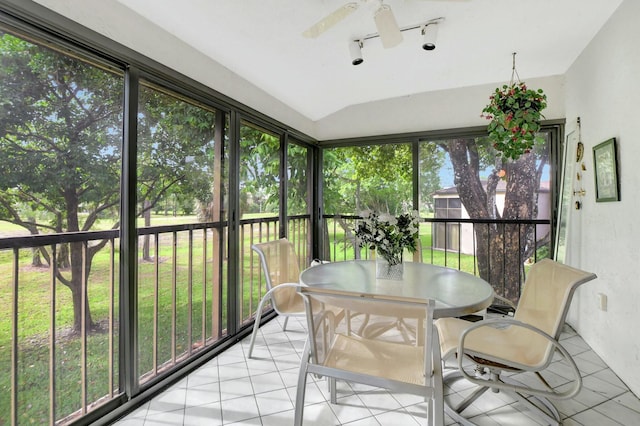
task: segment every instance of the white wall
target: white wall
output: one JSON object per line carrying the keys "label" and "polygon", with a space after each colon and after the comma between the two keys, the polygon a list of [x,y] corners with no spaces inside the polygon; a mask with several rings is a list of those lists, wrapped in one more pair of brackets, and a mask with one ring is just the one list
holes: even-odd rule
{"label": "white wall", "polygon": [[[496,89],[509,81],[503,81],[494,84],[423,93],[348,107],[316,122],[315,137],[319,140],[325,140],[341,138],[447,129],[487,125],[486,119],[480,117],[482,109],[488,104],[490,96]],[[553,76],[544,78],[526,79],[526,83],[530,88],[543,89],[547,96],[548,106],[544,113],[546,119],[564,118],[564,76]],[[505,77],[510,71],[505,70]]]}
{"label": "white wall", "polygon": [[[596,273],[599,279],[585,285],[578,291],[568,320],[592,347],[631,389],[636,395],[640,395],[640,333],[637,328],[640,317],[640,176],[640,120],[638,116],[640,95],[640,50],[637,43],[640,38],[640,1],[626,0],[566,73],[566,95],[567,131],[571,130],[569,123],[580,117],[587,170],[584,179],[586,193],[582,210],[571,210],[568,258],[574,265]],[[592,147],[614,136],[618,142],[621,192],[621,202],[595,203]],[[608,311],[600,311],[597,307],[597,293],[604,293],[608,298]]]}

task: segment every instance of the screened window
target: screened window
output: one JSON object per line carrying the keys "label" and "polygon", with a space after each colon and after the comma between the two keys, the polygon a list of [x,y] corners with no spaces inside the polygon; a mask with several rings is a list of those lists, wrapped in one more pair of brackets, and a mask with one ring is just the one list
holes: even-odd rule
{"label": "screened window", "polygon": [[240,129],[240,218],[245,219],[263,217],[278,217],[280,209],[280,141],[279,136],[247,122],[242,122]]}
{"label": "screened window", "polygon": [[[7,278],[0,287],[0,299],[5,307],[0,313],[0,361],[3,365],[0,380],[3,396],[0,400],[0,424],[12,424],[12,415],[22,423],[52,424],[91,409],[90,402],[109,399],[122,392],[118,377],[118,279],[112,265],[118,263],[116,231],[120,223],[120,189],[123,116],[123,72],[79,55],[70,56],[0,29],[0,192],[0,224],[3,236],[40,236],[44,234],[68,235],[72,243],[59,242],[0,253],[0,274]],[[12,343],[16,343],[16,358],[11,355]],[[103,231],[99,234],[83,236],[89,231]],[[13,301],[18,310],[10,309]]]}
{"label": "screened window", "polygon": [[216,112],[147,82],[143,82],[139,91],[137,160],[138,182],[138,227],[147,229],[139,233],[138,289],[139,361],[141,383],[149,379],[220,337],[225,323],[222,308],[221,275],[223,259],[220,252],[226,235],[222,227],[163,231],[161,227],[192,224],[218,222],[224,217],[221,190],[225,184],[221,180],[225,161],[223,141],[215,139],[223,133],[216,126]]}

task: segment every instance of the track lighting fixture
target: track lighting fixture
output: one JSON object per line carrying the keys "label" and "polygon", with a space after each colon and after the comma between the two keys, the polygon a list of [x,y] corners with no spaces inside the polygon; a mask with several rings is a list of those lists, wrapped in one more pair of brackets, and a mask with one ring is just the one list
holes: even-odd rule
{"label": "track lighting fixture", "polygon": [[[380,38],[383,48],[393,47],[402,41],[402,32],[411,30],[420,29],[422,36],[422,49],[429,51],[434,50],[436,47],[438,28],[438,24],[444,20],[443,16],[418,24],[401,28],[397,28],[393,15],[390,15],[393,20],[393,24],[385,17],[380,18],[380,23],[378,23],[378,12],[384,16],[383,5],[376,13],[376,22],[378,26],[379,32],[367,35],[358,39],[351,40],[349,43],[349,49],[353,65],[358,65],[364,62],[361,50],[364,46],[365,41],[376,38]],[[392,28],[395,24],[396,29]]]}
{"label": "track lighting fixture", "polygon": [[363,59],[361,49],[363,46],[362,40],[354,40],[350,42],[349,47],[352,63],[353,66],[358,65],[362,63]]}
{"label": "track lighting fixture", "polygon": [[437,22],[432,22],[422,26],[421,32],[423,36],[423,41],[422,48],[425,50],[433,50],[436,48],[436,44],[438,31]]}

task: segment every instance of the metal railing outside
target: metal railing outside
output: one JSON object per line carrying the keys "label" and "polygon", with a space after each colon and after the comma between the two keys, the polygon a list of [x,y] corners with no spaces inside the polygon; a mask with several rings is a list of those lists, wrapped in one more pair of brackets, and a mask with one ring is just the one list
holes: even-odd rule
{"label": "metal railing outside", "polygon": [[[5,270],[10,264],[11,274],[3,276],[0,295],[3,299],[9,295],[10,307],[0,319],[0,359],[7,374],[2,376],[1,387],[6,398],[0,399],[0,424],[55,424],[66,418],[75,419],[121,394],[118,373],[119,322],[117,266],[119,231],[95,232],[41,235],[0,239],[0,266]],[[80,248],[83,261],[80,289],[80,327],[74,329],[74,317],[65,316],[63,306],[72,303],[69,292],[61,288],[61,282],[69,277],[68,267],[63,260],[70,244]],[[100,242],[105,243],[103,259],[89,273],[86,260],[90,248]],[[98,297],[107,302],[100,305],[100,321],[89,321],[98,318],[94,308],[93,317],[89,317],[90,301]],[[33,267],[32,263],[35,256],[46,256],[48,267]],[[101,275],[99,288],[94,284],[96,273]]]}
{"label": "metal railing outside", "polygon": [[[8,373],[0,378],[0,387],[6,396],[0,399],[0,424],[68,424],[122,395],[124,387],[119,378],[120,325],[119,230],[11,237],[0,239],[0,267],[5,273],[0,282],[0,299],[8,307],[0,317],[0,367]],[[156,382],[228,336],[227,311],[227,229],[225,223],[198,223],[142,228],[137,229],[138,247],[137,281],[138,305],[138,383],[142,389]],[[279,218],[241,220],[239,248],[241,310],[239,314],[241,324],[250,324],[259,301],[266,289],[258,260],[250,249],[251,244],[279,238]],[[68,244],[81,244],[84,271],[81,286],[81,328],[74,331],[70,292],[63,284],[61,278],[68,278],[68,267],[61,267],[61,257],[68,256]],[[296,248],[303,269],[310,259],[310,218],[304,215],[288,218],[287,235]],[[45,267],[32,267],[35,254],[45,255]],[[104,247],[88,262],[88,249],[103,243]]]}

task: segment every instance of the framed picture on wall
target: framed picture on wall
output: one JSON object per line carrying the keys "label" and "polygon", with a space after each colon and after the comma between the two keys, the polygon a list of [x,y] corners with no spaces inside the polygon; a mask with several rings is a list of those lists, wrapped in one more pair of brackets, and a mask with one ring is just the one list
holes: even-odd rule
{"label": "framed picture on wall", "polygon": [[620,201],[620,196],[618,174],[617,153],[615,137],[596,145],[593,149],[595,177],[596,202]]}

